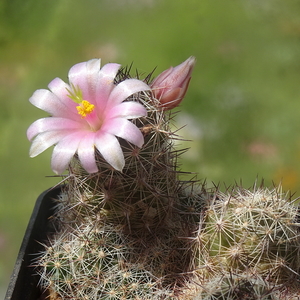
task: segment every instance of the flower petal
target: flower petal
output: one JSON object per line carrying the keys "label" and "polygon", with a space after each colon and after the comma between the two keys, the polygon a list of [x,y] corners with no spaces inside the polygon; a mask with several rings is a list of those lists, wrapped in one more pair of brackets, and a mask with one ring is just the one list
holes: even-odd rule
{"label": "flower petal", "polygon": [[34,157],[38,155],[44,151],[51,146],[55,144],[69,133],[69,131],[50,131],[48,132],[44,132],[38,135],[33,141],[29,153],[30,157]]}
{"label": "flower petal", "polygon": [[95,97],[101,62],[101,59],[93,59],[86,62],[79,63],[73,66],[69,71],[68,78],[69,76],[69,82],[73,84],[75,87],[79,87],[82,91],[83,95],[83,98],[91,103],[95,104]]}
{"label": "flower petal", "polygon": [[61,102],[70,112],[72,111],[74,115],[78,115],[77,114],[75,107],[77,105],[73,100],[68,97],[69,93],[69,90],[72,88],[62,80],[59,78],[54,78],[48,85],[48,87],[54,95],[58,96],[57,97]]}
{"label": "flower petal", "polygon": [[96,164],[95,157],[95,145],[94,147],[95,133],[93,132],[89,132],[91,133],[87,133],[84,137],[83,136],[78,147],[78,156],[83,168],[89,173],[94,173],[98,171],[98,168]]}
{"label": "flower petal", "polygon": [[35,91],[28,101],[38,108],[43,110],[54,116],[62,117],[63,116],[67,116],[71,115],[69,111],[69,110],[65,104],[61,102],[59,98],[48,90],[44,89],[40,89]]}
{"label": "flower petal", "polygon": [[112,91],[108,99],[108,103],[109,107],[110,108],[115,105],[119,104],[127,98],[132,95],[138,92],[149,90],[150,90],[150,87],[145,83],[140,80],[136,79],[126,79],[117,85]]}
{"label": "flower petal", "polygon": [[108,133],[103,132],[99,132],[99,133],[96,137],[95,141],[95,145],[105,160],[115,169],[121,172],[124,167],[125,163],[125,162],[123,153],[120,145],[118,140],[115,136]]}
{"label": "flower petal", "polygon": [[96,98],[98,109],[102,111],[106,108],[107,101],[111,92],[115,87],[114,81],[119,69],[121,66],[120,64],[112,63],[108,63],[102,67],[99,73],[99,80],[97,85],[96,94]]}
{"label": "flower petal", "polygon": [[79,123],[70,119],[53,117],[44,118],[36,120],[35,122],[30,125],[27,131],[27,136],[29,140],[31,140],[38,134],[42,133],[42,132],[59,130],[74,129],[78,129],[82,128],[82,124]]}
{"label": "flower petal", "polygon": [[66,136],[58,142],[58,143],[54,148],[51,161],[52,170],[57,174],[61,174],[67,167],[72,158],[76,152],[78,148],[78,146],[82,138],[82,132],[76,132]]}
{"label": "flower petal", "polygon": [[139,147],[141,147],[144,143],[144,139],[143,135],[136,125],[135,125],[131,122],[123,118],[116,118],[108,120],[105,124],[104,124],[102,129],[106,132],[122,138]]}
{"label": "flower petal", "polygon": [[108,119],[109,118],[122,117],[129,119],[137,118],[140,117],[145,116],[147,115],[147,111],[145,107],[141,104],[133,101],[129,101],[127,102],[123,102],[111,108],[107,114]]}

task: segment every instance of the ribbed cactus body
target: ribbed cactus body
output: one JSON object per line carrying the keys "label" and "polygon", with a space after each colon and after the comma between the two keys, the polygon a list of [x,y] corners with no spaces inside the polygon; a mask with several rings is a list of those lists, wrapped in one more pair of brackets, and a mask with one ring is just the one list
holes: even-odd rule
{"label": "ribbed cactus body", "polygon": [[[238,187],[232,191],[225,194],[217,192],[206,208],[204,220],[197,236],[198,256],[198,272],[200,280],[204,285],[203,299],[243,299],[241,293],[252,295],[244,299],[286,299],[285,296],[279,297],[278,290],[284,290],[287,284],[291,290],[299,288],[299,274],[300,266],[299,255],[300,248],[298,214],[297,208],[291,201],[289,197],[278,189],[257,188],[251,191]],[[213,288],[217,281],[218,288]],[[247,293],[246,286],[251,287]]]}
{"label": "ribbed cactus body", "polygon": [[195,300],[259,300],[273,300],[278,299],[274,292],[275,288],[274,286],[269,286],[268,282],[259,277],[253,276],[249,276],[249,274],[237,274],[239,275],[231,274],[223,274],[214,277],[208,281],[205,282],[202,287],[203,288],[203,292],[192,299]]}
{"label": "ribbed cactus body", "polygon": [[47,247],[39,262],[43,267],[40,272],[42,285],[50,290],[52,294],[60,297],[63,299],[146,299],[150,295],[155,299],[160,299],[161,295],[168,295],[154,276],[140,264],[129,263],[132,252],[132,246],[129,239],[125,237],[122,231],[110,226],[98,223],[96,224],[91,221],[83,224],[75,229],[62,231],[51,242]]}

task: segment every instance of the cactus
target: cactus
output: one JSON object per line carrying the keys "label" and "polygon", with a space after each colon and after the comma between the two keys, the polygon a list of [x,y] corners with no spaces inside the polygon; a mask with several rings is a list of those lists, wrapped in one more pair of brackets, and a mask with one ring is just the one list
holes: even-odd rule
{"label": "cactus", "polygon": [[[241,295],[247,294],[249,299],[292,299],[290,292],[299,289],[299,274],[300,268],[299,253],[300,249],[298,211],[288,195],[282,192],[280,187],[269,189],[261,187],[255,188],[251,191],[240,187],[236,188],[225,194],[217,191],[206,207],[202,224],[199,228],[196,240],[198,272],[199,281],[205,285],[203,294],[208,294],[202,299],[244,299]],[[289,298],[285,298],[283,291],[288,287]],[[282,296],[275,296],[278,291],[282,291]]]}
{"label": "cactus", "polygon": [[[296,205],[279,188],[269,189],[261,187],[249,190],[238,187],[224,193],[215,188],[209,190],[194,178],[185,180],[177,162],[184,149],[175,150],[174,141],[179,138],[176,129],[172,131],[172,122],[176,114],[170,111],[182,101],[190,81],[194,58],[190,58],[180,65],[162,72],[154,81],[151,73],[141,80],[139,74],[132,80],[129,68],[121,68],[115,64],[107,64],[99,71],[98,61],[94,60],[74,66],[69,72],[70,86],[56,79],[49,86],[52,94],[44,90],[37,91],[30,100],[33,104],[52,113],[53,120],[37,120],[28,130],[29,139],[35,138],[30,152],[33,157],[55,143],[51,168],[60,175],[67,166],[68,171],[61,194],[56,201],[55,211],[52,221],[56,232],[43,242],[44,250],[38,254],[32,263],[40,277],[40,287],[49,294],[50,299],[188,299],[192,300],[235,299],[286,299],[297,296],[299,285],[300,251],[298,212]],[[100,96],[108,99],[108,103],[93,99]],[[74,113],[67,112],[62,103],[72,109]]]}
{"label": "cactus", "polygon": [[129,239],[125,237],[122,231],[118,228],[90,221],[85,223],[73,230],[69,229],[62,231],[52,239],[49,245],[45,246],[45,250],[39,259],[38,264],[43,267],[39,269],[41,280],[41,286],[48,289],[52,295],[56,294],[63,299],[146,299],[151,295],[155,300],[168,292],[161,288],[162,287],[155,277],[140,264],[136,264],[128,263],[132,254],[132,247]]}

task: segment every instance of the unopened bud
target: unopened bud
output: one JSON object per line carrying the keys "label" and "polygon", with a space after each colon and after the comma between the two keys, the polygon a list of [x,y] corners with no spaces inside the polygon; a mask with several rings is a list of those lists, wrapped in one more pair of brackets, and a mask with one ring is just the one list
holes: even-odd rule
{"label": "unopened bud", "polygon": [[151,85],[152,91],[156,99],[158,99],[162,108],[167,110],[176,107],[180,104],[183,99],[185,95],[191,78],[191,74],[196,61],[194,57],[192,56],[185,61],[179,65],[175,67],[171,67],[163,72],[154,79]]}

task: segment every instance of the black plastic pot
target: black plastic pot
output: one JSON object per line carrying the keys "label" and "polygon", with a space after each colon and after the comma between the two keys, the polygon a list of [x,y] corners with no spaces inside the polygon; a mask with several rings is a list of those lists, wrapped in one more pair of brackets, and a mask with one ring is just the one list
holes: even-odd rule
{"label": "black plastic pot", "polygon": [[5,300],[36,300],[40,298],[41,292],[37,285],[39,278],[35,275],[34,268],[30,266],[35,254],[42,250],[42,246],[39,242],[45,241],[49,232],[49,219],[53,213],[54,202],[53,199],[57,198],[61,190],[61,187],[56,187],[43,192],[38,198],[35,205],[28,225],[25,233],[9,284],[5,298]]}

